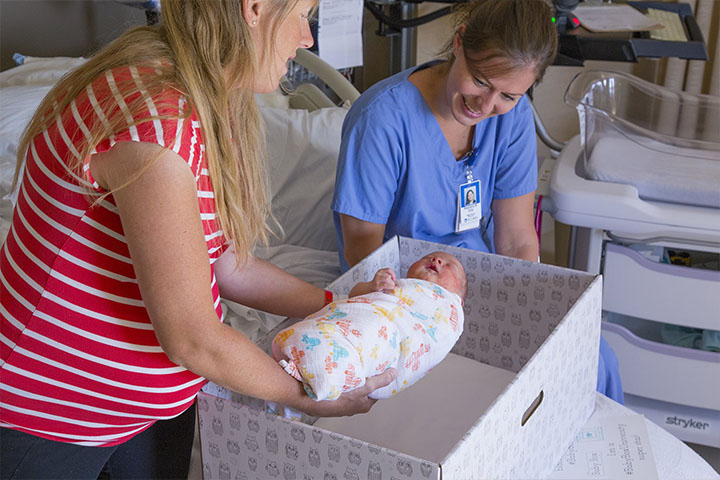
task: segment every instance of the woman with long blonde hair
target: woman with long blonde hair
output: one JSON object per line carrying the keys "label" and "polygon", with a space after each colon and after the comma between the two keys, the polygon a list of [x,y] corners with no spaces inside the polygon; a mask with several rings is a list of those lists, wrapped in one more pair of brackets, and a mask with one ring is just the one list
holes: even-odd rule
{"label": "woman with long blonde hair", "polygon": [[120,478],[186,478],[193,435],[195,396],[206,379],[241,393],[289,406],[315,416],[347,415],[368,410],[374,402],[366,394],[391,382],[394,371],[369,379],[368,385],[333,402],[314,402],[294,379],[242,334],[221,324],[220,296],[282,316],[304,317],[332,299],[331,294],[291,276],[250,254],[252,246],[266,237],[268,209],[259,117],[252,93],[274,91],[296,49],[313,44],[307,18],[315,0],[169,0],[164,2],[160,25],[131,29],[65,78],[44,99],[22,138],[16,180],[21,185],[10,232],[0,252],[0,477],[5,478],[97,478],[101,473]]}

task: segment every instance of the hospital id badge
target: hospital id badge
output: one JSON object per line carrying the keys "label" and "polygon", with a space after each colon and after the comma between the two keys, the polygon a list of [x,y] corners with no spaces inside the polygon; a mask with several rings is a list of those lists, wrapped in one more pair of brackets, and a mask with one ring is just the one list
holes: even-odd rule
{"label": "hospital id badge", "polygon": [[455,229],[455,233],[460,233],[469,230],[479,228],[482,216],[481,202],[480,199],[481,190],[480,181],[476,180],[460,185],[458,193],[456,222]]}

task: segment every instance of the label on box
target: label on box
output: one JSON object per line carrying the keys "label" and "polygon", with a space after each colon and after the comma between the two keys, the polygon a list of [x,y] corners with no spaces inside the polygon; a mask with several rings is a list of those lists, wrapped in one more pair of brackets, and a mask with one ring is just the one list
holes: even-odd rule
{"label": "label on box", "polygon": [[632,477],[645,480],[658,480],[657,471],[651,449],[644,416],[640,415],[630,415],[595,419],[591,418],[581,430],[556,467],[554,471],[548,478],[553,480],[568,479],[615,479]]}

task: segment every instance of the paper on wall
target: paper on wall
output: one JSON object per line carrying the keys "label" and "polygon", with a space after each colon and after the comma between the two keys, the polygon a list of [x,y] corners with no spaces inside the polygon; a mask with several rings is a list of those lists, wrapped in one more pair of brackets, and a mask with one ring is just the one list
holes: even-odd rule
{"label": "paper on wall", "polygon": [[641,31],[651,30],[661,28],[661,25],[638,10],[628,5],[604,5],[602,6],[579,6],[572,12],[586,29],[593,32]]}
{"label": "paper on wall", "polygon": [[591,417],[581,430],[556,467],[554,472],[547,478],[551,480],[574,479],[591,479],[596,480],[631,478],[646,480],[658,480],[657,471],[651,449],[644,415],[630,415],[599,418]]}
{"label": "paper on wall", "polygon": [[319,57],[337,69],[359,66],[363,65],[362,31],[363,0],[320,0],[318,26],[318,49]]}

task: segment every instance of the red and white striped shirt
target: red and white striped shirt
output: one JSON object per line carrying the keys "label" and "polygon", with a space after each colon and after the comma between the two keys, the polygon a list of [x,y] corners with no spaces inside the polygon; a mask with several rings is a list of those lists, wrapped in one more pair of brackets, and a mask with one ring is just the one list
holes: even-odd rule
{"label": "red and white striped shirt", "polygon": [[[112,195],[91,208],[84,185],[91,184],[98,195],[105,192],[91,179],[86,158],[85,178],[77,178],[66,166],[68,156],[79,158],[80,145],[87,141],[91,120],[108,121],[99,98],[114,98],[112,108],[120,108],[129,124],[134,122],[127,105],[142,94],[146,110],[136,117],[149,119],[102,141],[95,151],[107,151],[116,141],[137,141],[155,143],[172,149],[187,161],[196,178],[198,199],[210,264],[225,250],[225,239],[216,222],[213,190],[208,172],[199,124],[194,114],[183,120],[151,120],[151,115],[176,115],[186,107],[185,99],[173,90],[151,100],[142,88],[142,73],[131,66],[109,71],[91,84],[50,127],[31,141],[11,229],[0,253],[0,426],[13,428],[45,438],[90,446],[109,446],[122,443],[160,419],[173,418],[192,404],[205,379],[171,362],[160,347],[141,296],[119,217]],[[124,95],[119,91],[123,80],[131,80],[140,87],[140,93]],[[218,316],[222,320],[218,289],[213,271],[211,287]]]}

